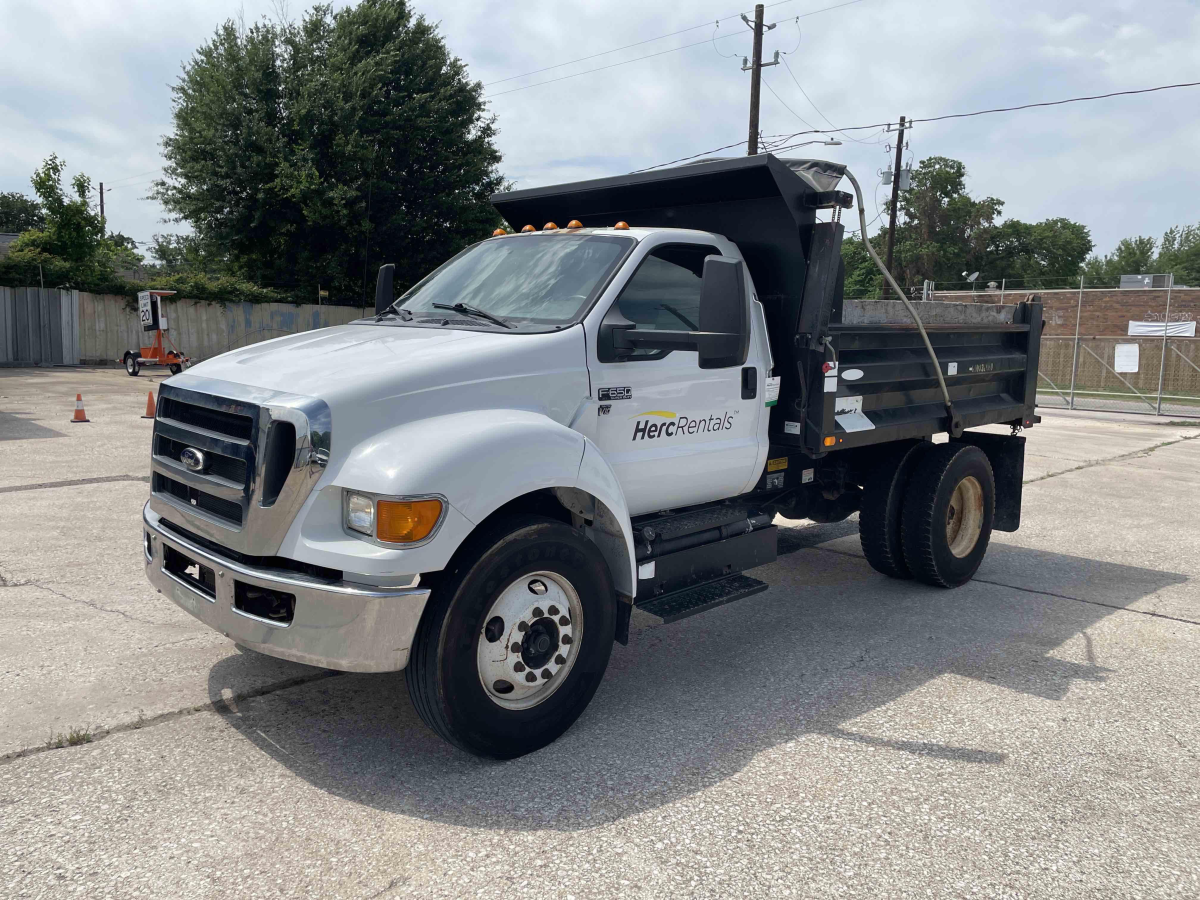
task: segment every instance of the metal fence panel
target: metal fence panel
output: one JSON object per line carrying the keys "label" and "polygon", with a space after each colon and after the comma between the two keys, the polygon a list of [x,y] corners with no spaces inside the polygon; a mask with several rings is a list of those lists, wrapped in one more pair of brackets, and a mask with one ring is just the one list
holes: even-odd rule
{"label": "metal fence panel", "polygon": [[[1167,325],[1180,317],[1171,315],[1172,283],[1152,293],[1146,309],[1110,309],[1106,318],[1101,307],[1092,309],[1100,315],[1087,316],[1087,322],[1100,322],[1107,334],[1082,334],[1080,324],[1092,299],[1087,295],[1084,278],[1080,280],[1072,335],[1043,335],[1039,370],[1038,404],[1047,407],[1200,417],[1200,338],[1167,336]],[[1164,322],[1163,336],[1131,336],[1119,334],[1131,321]],[[1066,310],[1058,309],[1056,323],[1063,326]]]}

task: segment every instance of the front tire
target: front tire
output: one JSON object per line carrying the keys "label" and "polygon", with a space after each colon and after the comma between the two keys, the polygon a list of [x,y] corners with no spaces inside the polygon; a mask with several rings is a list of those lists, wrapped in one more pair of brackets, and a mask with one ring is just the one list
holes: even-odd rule
{"label": "front tire", "polygon": [[995,490],[992,469],[984,452],[977,447],[960,443],[936,445],[924,455],[912,476],[905,498],[902,523],[902,536],[905,562],[915,578],[930,585],[946,588],[958,587],[972,578],[985,555],[991,534],[995,503]]}
{"label": "front tire", "polygon": [[572,725],[593,697],[607,666],[615,633],[615,593],[608,567],[596,547],[576,530],[551,519],[527,516],[506,520],[469,541],[435,587],[415,637],[405,676],[411,699],[422,720],[447,741],[475,755],[505,760],[528,753],[553,742]]}
{"label": "front tire", "polygon": [[140,365],[136,357],[131,353],[127,352],[124,359],[126,372],[130,376],[138,376],[140,372]]}

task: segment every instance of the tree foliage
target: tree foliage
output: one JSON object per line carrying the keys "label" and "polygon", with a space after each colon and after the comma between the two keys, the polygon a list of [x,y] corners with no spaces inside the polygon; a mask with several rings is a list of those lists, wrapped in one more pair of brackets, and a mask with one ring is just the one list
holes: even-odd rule
{"label": "tree foliage", "polygon": [[1102,256],[1098,255],[1088,258],[1084,266],[1084,273],[1088,279],[1098,283],[1118,284],[1122,275],[1137,274],[1174,274],[1176,284],[1200,286],[1200,224],[1189,226],[1176,226],[1167,230],[1159,242],[1148,235],[1122,239],[1113,251]]}
{"label": "tree foliage", "polygon": [[493,117],[486,111],[480,83],[469,81],[464,64],[450,53],[434,24],[413,14],[405,0],[364,0],[359,5],[334,12],[329,5],[317,5],[298,23],[262,22],[246,28],[228,21],[190,59],[174,91],[174,132],[164,139],[165,176],[153,193],[171,213],[190,224],[201,242],[225,249],[232,271],[262,283],[323,282],[341,293],[358,294],[382,262],[396,262],[399,286],[415,281],[470,242],[485,237],[498,220],[487,198],[502,186]]}
{"label": "tree foliage", "polygon": [[[914,171],[909,189],[900,193],[898,223],[894,252],[894,274],[904,287],[918,290],[927,278],[945,287],[963,281],[963,272],[980,272],[980,282],[1007,279],[1026,287],[1051,286],[1064,277],[1076,275],[1093,246],[1088,227],[1061,217],[1030,224],[1014,219],[1000,221],[1005,203],[997,197],[974,198],[967,192],[967,167],[958,160],[936,156],[923,159]],[[847,269],[846,296],[867,296],[879,291],[883,280],[868,256],[860,239],[846,240],[842,250]],[[882,258],[886,245],[886,228],[869,239]]]}
{"label": "tree foliage", "polygon": [[19,234],[28,230],[42,229],[45,223],[44,211],[38,201],[18,192],[0,192],[0,233]]}

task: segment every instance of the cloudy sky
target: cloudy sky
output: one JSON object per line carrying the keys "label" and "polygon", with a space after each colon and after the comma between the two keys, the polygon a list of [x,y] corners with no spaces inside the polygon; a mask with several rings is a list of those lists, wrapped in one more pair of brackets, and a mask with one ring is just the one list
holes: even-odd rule
{"label": "cloudy sky", "polygon": [[[779,23],[764,39],[765,57],[779,50],[788,64],[765,69],[761,129],[767,135],[895,121],[900,114],[920,118],[1200,79],[1200,4],[1195,0],[857,0],[787,0],[767,4],[766,21]],[[752,42],[732,0],[693,0],[689,2],[414,0],[415,10],[438,22],[450,47],[485,86],[498,121],[504,173],[522,187],[628,172],[746,139],[749,80],[739,67]],[[171,129],[170,91],[183,63],[224,18],[276,16],[276,4],[266,0],[0,0],[0,190],[30,191],[29,174],[52,151],[106,186],[109,227],[145,242],[156,232],[187,232],[186,224],[163,222],[163,210],[144,196],[161,163],[159,139]],[[966,162],[971,193],[1004,199],[1006,215],[1032,221],[1063,215],[1088,225],[1101,252],[1131,233],[1158,236],[1171,225],[1200,222],[1200,87],[1065,106],[918,125],[911,133],[907,159],[943,154]],[[888,162],[885,148],[894,136],[861,130],[836,135],[844,144],[791,151],[847,162],[869,192]],[[292,0],[287,15],[298,18],[306,7]],[[867,198],[868,218],[876,218],[875,199]]]}

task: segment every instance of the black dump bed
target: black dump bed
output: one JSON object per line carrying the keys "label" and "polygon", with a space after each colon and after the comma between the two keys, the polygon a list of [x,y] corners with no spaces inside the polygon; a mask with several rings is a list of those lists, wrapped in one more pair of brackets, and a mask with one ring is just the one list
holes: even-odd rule
{"label": "black dump bed", "polygon": [[[577,219],[585,226],[610,226],[622,220],[634,226],[688,228],[718,233],[735,242],[743,253],[766,313],[781,394],[771,418],[771,442],[800,448],[811,455],[953,430],[932,363],[916,326],[900,301],[843,301],[842,223],[817,221],[817,210],[840,210],[851,206],[852,196],[836,189],[845,166],[818,160],[784,160],[765,155],[710,161],[655,171],[493,195],[492,203],[512,226]],[[998,423],[1028,426],[1037,421],[1034,408],[1042,314],[1040,302],[999,305],[930,303],[917,304],[948,388],[955,415],[966,428]]]}

